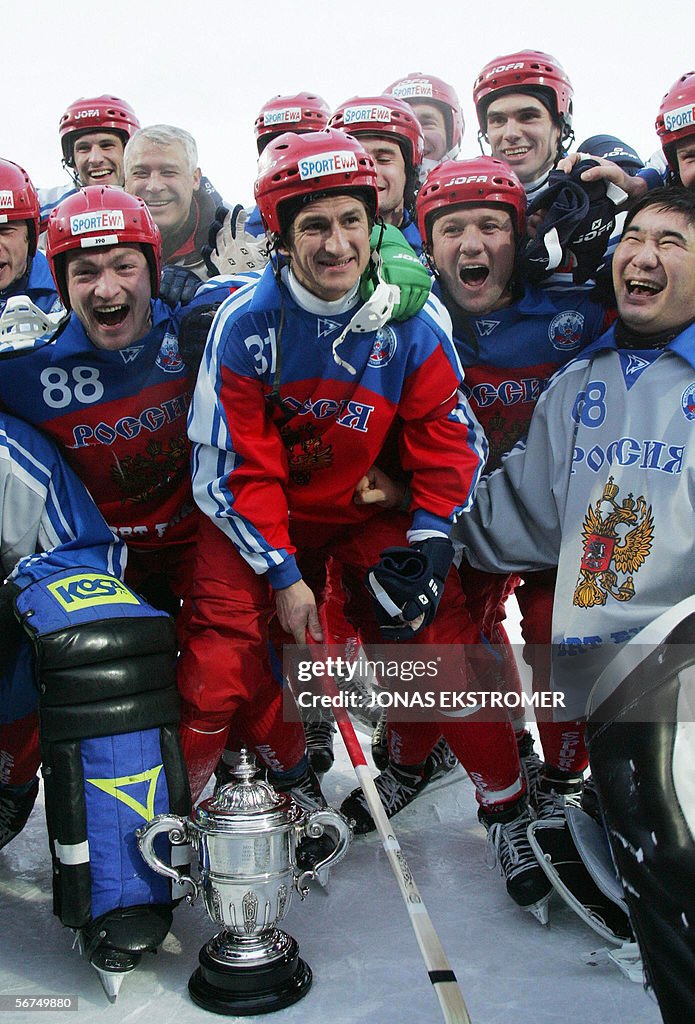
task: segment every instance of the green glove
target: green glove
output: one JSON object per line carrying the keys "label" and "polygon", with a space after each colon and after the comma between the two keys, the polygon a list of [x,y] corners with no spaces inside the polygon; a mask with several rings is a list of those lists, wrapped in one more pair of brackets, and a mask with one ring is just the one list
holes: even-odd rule
{"label": "green glove", "polygon": [[[415,315],[424,305],[429,295],[432,282],[430,275],[400,231],[392,225],[385,225],[380,250],[382,262],[381,275],[387,283],[398,286],[400,290],[400,298],[395,304],[391,319],[398,321],[405,320]],[[374,292],[377,282],[375,265],[371,262],[362,276],[360,286],[360,297],[366,301]],[[375,258],[375,248],[382,233],[382,227],[376,224],[372,231],[370,242],[372,249],[372,262]]]}

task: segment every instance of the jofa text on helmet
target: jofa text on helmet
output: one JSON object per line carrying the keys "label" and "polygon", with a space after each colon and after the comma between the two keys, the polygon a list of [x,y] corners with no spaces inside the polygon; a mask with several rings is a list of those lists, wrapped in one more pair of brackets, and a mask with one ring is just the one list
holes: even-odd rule
{"label": "jofa text on helmet", "polygon": [[468,176],[457,176],[445,183],[444,187],[448,187],[454,185],[461,185],[475,183],[484,183],[488,181],[488,175],[470,175]]}
{"label": "jofa text on helmet", "polygon": [[524,68],[525,64],[524,61],[497,66],[488,72],[485,77],[490,78],[491,76],[512,70],[519,70]]}
{"label": "jofa text on helmet", "polygon": [[100,109],[93,109],[89,108],[91,109],[87,109],[75,112],[75,120],[85,118],[100,117]]}

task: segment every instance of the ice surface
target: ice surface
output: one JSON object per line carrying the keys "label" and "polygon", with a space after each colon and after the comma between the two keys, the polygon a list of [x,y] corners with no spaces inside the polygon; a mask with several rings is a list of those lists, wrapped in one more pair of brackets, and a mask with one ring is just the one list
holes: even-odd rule
{"label": "ice surface", "polygon": [[[465,998],[473,1024],[555,1024],[575,1020],[587,1024],[658,1024],[661,1018],[655,1000],[608,962],[588,967],[581,955],[604,944],[554,895],[547,928],[511,903],[498,871],[486,868],[484,831],[477,821],[473,787],[460,767],[432,787],[394,819],[394,829]],[[356,839],[345,861],[333,871],[328,892],[315,888],[303,903],[296,899],[284,924],[314,972],[314,984],[306,997],[294,1006],[267,1017],[234,1017],[237,1021],[272,1020],[289,1024],[434,1024],[444,1020],[429,980],[396,882],[378,838],[373,835]],[[150,955],[124,980],[116,1005],[109,1005],[93,968],[71,946],[72,934],[52,916],[49,859],[42,806],[37,805],[24,833],[0,853],[0,994],[79,996],[79,1016],[53,1012],[1,1012],[0,1024],[59,1021],[189,1024],[215,1019],[190,1001],[186,982],[197,965],[198,949],[215,931],[201,905],[177,907],[172,931],[157,956]],[[336,766],[324,779],[325,794],[337,805],[356,784],[354,773],[338,738]]]}

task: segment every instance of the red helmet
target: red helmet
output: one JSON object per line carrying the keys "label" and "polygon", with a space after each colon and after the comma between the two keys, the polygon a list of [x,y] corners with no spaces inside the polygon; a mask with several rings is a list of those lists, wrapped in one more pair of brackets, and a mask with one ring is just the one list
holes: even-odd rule
{"label": "red helmet", "polygon": [[660,138],[664,154],[672,170],[677,173],[678,167],[676,152],[676,143],[687,136],[695,134],[695,72],[687,72],[676,81],[663,98],[655,124],[656,132]]}
{"label": "red helmet", "polygon": [[443,110],[447,131],[447,144],[449,151],[458,152],[464,133],[464,119],[459,99],[454,88],[439,78],[419,72],[414,72],[397,80],[387,87],[385,92],[409,103],[420,101],[429,102]]}
{"label": "red helmet", "polygon": [[74,167],[74,145],[77,135],[89,131],[113,131],[120,135],[125,143],[141,126],[132,108],[126,101],[110,95],[102,95],[91,98],[80,98],[72,102],[60,119],[59,130],[64,161],[68,167]]}
{"label": "red helmet", "polygon": [[373,161],[356,139],[329,128],[321,131],[300,134],[286,133],[271,140],[259,160],[259,172],[254,187],[254,195],[266,230],[272,234],[281,235],[287,226],[286,217],[280,208],[289,201],[331,192],[351,194],[357,192],[367,203],[372,217],[376,218],[378,199],[375,167]]}
{"label": "red helmet", "polygon": [[481,132],[487,134],[487,109],[494,96],[502,90],[506,93],[543,91],[552,102],[554,115],[562,126],[562,139],[569,138],[572,129],[573,87],[566,73],[558,61],[551,55],[536,50],[526,50],[495,58],[486,65],[475,80],[473,94]]}
{"label": "red helmet", "polygon": [[424,136],[420,125],[411,107],[401,100],[389,95],[366,97],[354,97],[339,106],[332,115],[329,122],[330,127],[357,137],[363,134],[375,135],[387,138],[394,138],[402,149],[406,167],[417,169],[422,162],[424,154]]}
{"label": "red helmet", "polygon": [[295,95],[285,96],[277,95],[263,105],[255,121],[254,128],[259,155],[273,136],[289,131],[296,132],[318,131],[327,127],[331,109],[322,97],[308,92],[303,92]]}
{"label": "red helmet", "polygon": [[518,237],[524,234],[526,226],[526,195],[522,183],[506,163],[493,157],[483,156],[461,161],[446,160],[430,172],[421,188],[416,201],[417,224],[421,237],[427,244],[431,244],[432,214],[442,209],[456,206],[489,204],[502,205],[508,208]]}
{"label": "red helmet", "polygon": [[10,221],[27,221],[29,241],[28,255],[30,259],[35,255],[38,241],[40,217],[40,205],[37,193],[26,171],[18,165],[5,159],[0,159],[0,223],[6,223]]}
{"label": "red helmet", "polygon": [[161,236],[148,208],[143,200],[118,188],[96,185],[84,187],[61,202],[51,213],[48,220],[46,255],[61,298],[66,308],[70,308],[65,269],[65,256],[69,251],[127,244],[141,244],[149,265],[153,299],[158,295],[161,269]]}

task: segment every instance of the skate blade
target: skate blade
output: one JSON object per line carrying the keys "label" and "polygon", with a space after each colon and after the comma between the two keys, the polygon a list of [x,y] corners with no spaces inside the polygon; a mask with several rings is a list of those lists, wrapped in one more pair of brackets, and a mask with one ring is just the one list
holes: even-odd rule
{"label": "skate blade", "polygon": [[532,914],[541,925],[547,926],[549,921],[549,905],[552,894],[552,892],[537,902],[522,909]]}
{"label": "skate blade", "polygon": [[117,972],[108,971],[101,968],[92,963],[91,965],[96,971],[103,988],[108,999],[112,1005],[116,1002],[123,979],[135,969],[134,967],[128,970]]}
{"label": "skate blade", "polygon": [[630,981],[640,984],[644,984],[644,975],[643,966],[638,945],[634,942],[625,942],[622,946],[612,949],[603,947],[582,955],[583,962],[591,966],[597,966],[609,962],[615,965]]}

